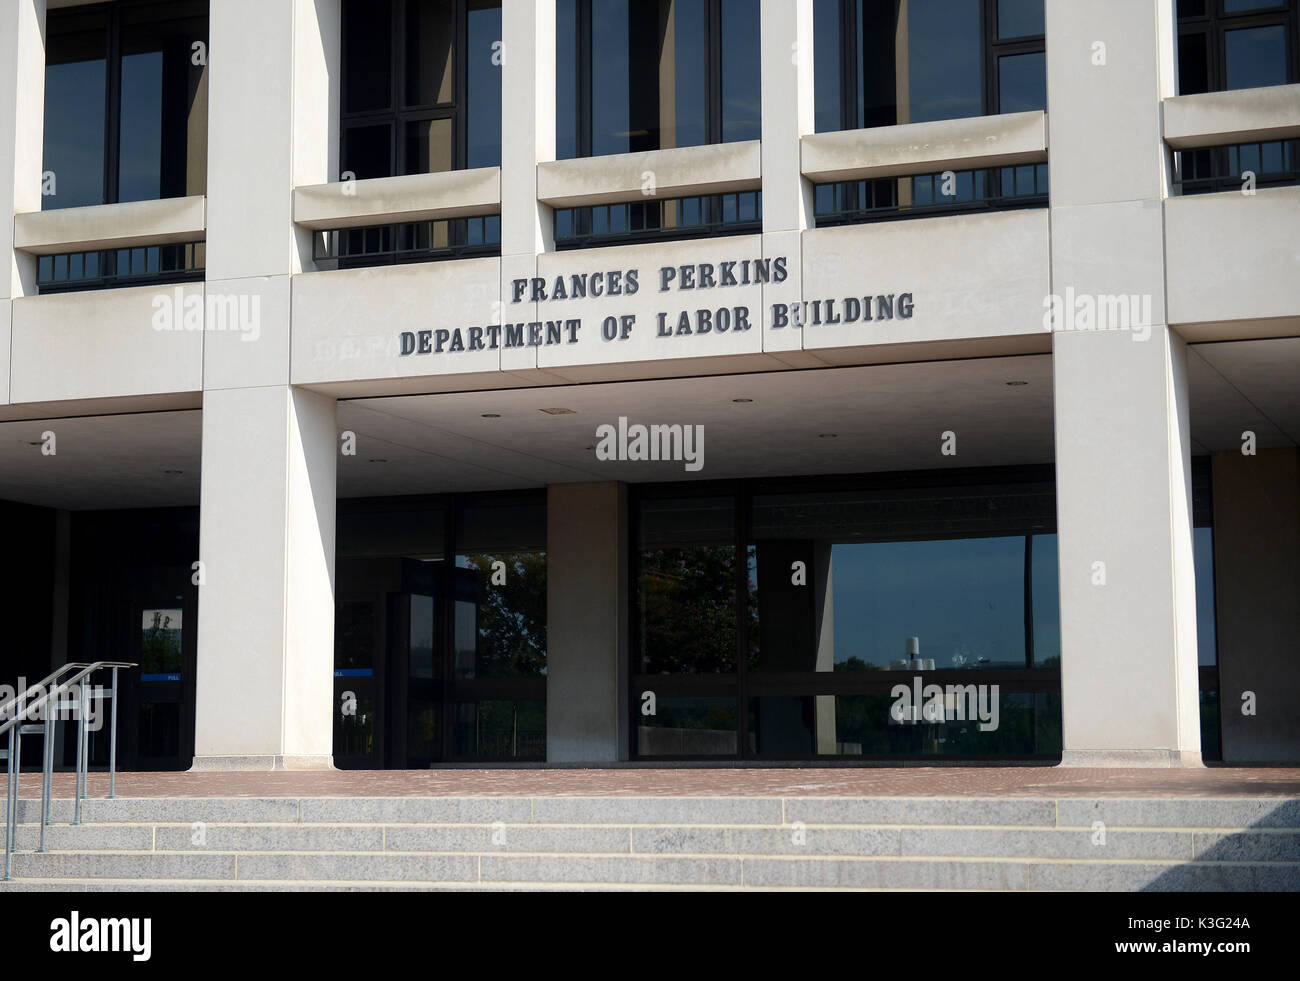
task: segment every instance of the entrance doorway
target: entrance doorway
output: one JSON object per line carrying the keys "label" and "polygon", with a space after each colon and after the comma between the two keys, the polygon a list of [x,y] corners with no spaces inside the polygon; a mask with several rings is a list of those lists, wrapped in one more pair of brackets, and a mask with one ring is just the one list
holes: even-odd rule
{"label": "entrance doorway", "polygon": [[537,493],[468,498],[407,498],[339,502],[336,576],[334,764],[341,768],[421,769],[444,762],[537,761],[545,760],[546,638],[545,500]]}

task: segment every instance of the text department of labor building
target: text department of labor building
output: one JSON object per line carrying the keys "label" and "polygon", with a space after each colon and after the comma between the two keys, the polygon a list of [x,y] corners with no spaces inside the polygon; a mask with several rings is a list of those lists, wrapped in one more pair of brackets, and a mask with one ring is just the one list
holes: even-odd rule
{"label": "text department of labor building", "polygon": [[7,215],[0,228],[0,684],[29,683],[69,660],[126,659],[119,750],[127,768],[417,768],[447,764],[803,761],[884,763],[1021,761],[1134,765],[1296,762],[1300,743],[1300,1],[1268,0],[196,0],[96,3],[0,0],[0,192]]}

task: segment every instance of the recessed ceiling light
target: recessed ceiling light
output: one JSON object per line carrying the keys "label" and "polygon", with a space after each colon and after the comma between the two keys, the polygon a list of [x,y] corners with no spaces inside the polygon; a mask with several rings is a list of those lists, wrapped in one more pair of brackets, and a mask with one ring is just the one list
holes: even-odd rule
{"label": "recessed ceiling light", "polygon": [[1009,387],[1023,387],[1029,384],[1027,381],[1019,380],[1015,380],[1011,381],[1007,381],[1006,384]]}
{"label": "recessed ceiling light", "polygon": [[543,408],[538,410],[549,415],[563,415],[576,414],[576,411],[568,408]]}
{"label": "recessed ceiling light", "polygon": [[485,419],[494,419],[501,418],[501,415],[496,413],[484,413],[481,417]]}

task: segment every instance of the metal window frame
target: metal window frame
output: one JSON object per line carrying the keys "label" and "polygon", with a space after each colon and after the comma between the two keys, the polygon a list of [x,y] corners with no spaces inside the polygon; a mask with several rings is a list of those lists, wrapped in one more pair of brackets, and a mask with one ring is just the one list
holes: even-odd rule
{"label": "metal window frame", "polygon": [[[1002,39],[998,35],[998,0],[979,0],[981,41],[983,53],[981,88],[982,115],[997,115],[1000,111],[1000,58],[1011,55],[1045,53],[1045,34]],[[840,94],[841,130],[861,129],[865,99],[857,73],[857,39],[859,31],[856,0],[840,0]]]}
{"label": "metal window frame", "polygon": [[[406,104],[407,60],[407,0],[387,0],[391,14],[389,43],[390,79],[389,105],[382,109],[347,111],[344,104],[346,98],[350,52],[347,31],[342,32],[340,63],[341,67],[339,157],[341,173],[349,170],[347,155],[347,138],[350,130],[385,124],[389,126],[389,177],[422,172],[408,170],[405,133],[407,124],[445,119],[452,121],[452,171],[463,170],[467,167],[468,147],[467,99],[468,95],[468,17],[470,0],[455,0],[452,54],[454,61],[451,101],[443,103]],[[370,2],[368,0],[343,0],[346,4]]]}
{"label": "metal window frame", "polygon": [[[1278,171],[1256,171],[1256,188],[1294,186],[1300,183],[1300,139],[1284,140],[1254,140],[1241,143],[1175,150],[1175,166],[1173,184],[1180,195],[1189,195],[1224,192],[1239,192],[1242,188],[1242,169],[1230,167],[1232,152],[1236,151],[1238,164],[1241,159],[1241,149],[1245,147],[1257,147],[1262,162],[1266,146],[1281,145],[1284,158],[1289,155],[1292,167]],[[1187,178],[1186,173],[1189,158],[1203,153],[1209,164],[1209,175]]]}
{"label": "metal window frame", "polygon": [[[315,263],[337,262],[340,269],[363,268],[431,261],[439,261],[498,256],[500,252],[499,215],[482,215],[414,222],[404,222],[324,230],[313,233],[313,259]],[[401,248],[403,230],[411,227],[432,226],[441,223],[448,225],[448,245],[443,247],[417,248]],[[340,255],[336,244],[332,249],[326,247],[329,242],[349,233],[379,233],[381,248],[347,255]],[[471,244],[468,235],[468,222],[484,221],[484,242]],[[487,229],[489,221],[494,218],[498,219],[496,241],[488,241]],[[387,247],[382,246],[386,237],[392,243]]]}
{"label": "metal window frame", "polygon": [[[648,199],[599,205],[556,209],[553,221],[556,228],[561,214],[569,214],[575,230],[565,237],[555,233],[556,251],[562,251],[618,245],[724,237],[760,233],[762,229],[762,190],[724,192],[667,199]],[[592,231],[594,211],[599,208],[618,208],[649,205],[659,207],[661,216],[664,206],[698,199],[707,216],[699,225],[630,229],[613,233],[596,233]],[[726,197],[736,197],[738,211],[740,197],[754,195],[754,217],[726,222],[724,215]]]}
{"label": "metal window frame", "polygon": [[[1057,754],[1004,755],[996,754],[869,754],[850,756],[812,753],[794,756],[751,753],[748,747],[750,698],[765,695],[803,696],[873,694],[912,680],[914,672],[875,671],[861,675],[840,672],[749,675],[747,662],[748,640],[748,547],[752,542],[753,501],[760,495],[817,491],[874,490],[898,494],[910,488],[941,494],[1009,492],[1019,488],[1029,495],[1056,490],[1055,467],[1048,465],[851,475],[747,479],[631,485],[628,512],[628,651],[626,663],[629,759],[640,762],[692,762],[816,761],[848,766],[903,762],[937,765],[987,761],[1041,763],[1057,760]],[[641,505],[647,500],[697,497],[732,498],[736,564],[736,649],[734,670],[728,673],[655,675],[641,671],[641,651],[639,585]],[[663,697],[722,697],[736,700],[737,754],[723,755],[662,756],[637,753],[640,694],[648,686]],[[1061,692],[1060,668],[1032,668],[1033,637],[1032,600],[1032,540],[1035,535],[1056,533],[1055,506],[1046,510],[1042,526],[1030,524],[1030,517],[1010,515],[1004,537],[1025,537],[1025,605],[1026,667],[1013,669],[939,670],[932,673],[934,683],[998,683],[1013,692]],[[1204,459],[1193,462],[1194,526],[1213,528],[1209,467]],[[1199,668],[1198,683],[1201,691],[1218,689],[1218,665]],[[987,529],[983,533],[951,531],[942,535],[946,539],[990,537]],[[876,540],[918,540],[916,536],[884,537]]]}
{"label": "metal window frame", "polygon": [[[958,176],[965,174],[985,174],[984,186],[997,185],[999,192],[970,200],[939,203],[919,203],[914,199],[910,205],[898,205],[896,194],[893,204],[884,206],[864,205],[858,192],[859,184],[894,184],[928,178],[933,183],[944,176],[941,172],[815,185],[814,194],[822,187],[831,187],[835,195],[841,195],[845,205],[833,211],[814,210],[815,227],[820,228],[898,220],[1047,207],[1049,200],[1049,173],[1047,164],[1039,163],[975,169],[954,172]],[[1027,194],[1013,193],[1009,195],[1001,193],[1002,175],[1008,171],[1016,171],[1026,167],[1033,169],[1034,191]]]}
{"label": "metal window frame", "polygon": [[[91,291],[141,285],[169,285],[205,281],[205,266],[195,263],[196,251],[207,244],[203,240],[179,243],[164,243],[109,249],[93,249],[37,256],[38,279],[36,283],[38,295]],[[41,279],[39,270],[47,259],[55,269],[59,259],[66,260],[70,267],[73,256],[81,256],[84,271],[85,257],[97,255],[98,274],[90,277]],[[161,268],[164,250],[178,250],[184,261],[181,266],[152,273],[132,274],[135,252],[145,252],[145,263],[150,249],[159,249],[159,264]],[[126,253],[126,272],[120,271],[119,256]]]}
{"label": "metal window frame", "polygon": [[[1206,14],[1185,17],[1176,13],[1178,42],[1186,36],[1205,35],[1208,61],[1207,70],[1207,92],[1227,91],[1226,32],[1245,28],[1284,26],[1287,46],[1286,59],[1288,85],[1300,82],[1300,4],[1295,0],[1283,0],[1283,7],[1263,8],[1233,13],[1226,12],[1224,0],[1205,0]],[[1178,81],[1181,96],[1181,68]]]}
{"label": "metal window frame", "polygon": [[[593,157],[593,118],[592,95],[594,88],[592,73],[592,0],[575,0],[575,49],[577,61],[575,72],[575,159]],[[705,0],[706,100],[705,114],[707,145],[723,144],[722,77],[722,0]],[[633,77],[629,85],[639,84]]]}
{"label": "metal window frame", "polygon": [[[101,15],[105,17],[104,31],[105,85],[104,120],[104,154],[102,164],[102,186],[103,204],[120,204],[120,177],[122,70],[121,34],[124,11],[130,8],[156,6],[158,0],[117,0],[113,2],[50,9],[46,15],[45,38],[51,37],[51,20],[57,26],[59,20]],[[204,14],[205,28],[203,40],[206,46],[210,39],[210,14]],[[165,23],[168,18],[162,18],[157,23]]]}

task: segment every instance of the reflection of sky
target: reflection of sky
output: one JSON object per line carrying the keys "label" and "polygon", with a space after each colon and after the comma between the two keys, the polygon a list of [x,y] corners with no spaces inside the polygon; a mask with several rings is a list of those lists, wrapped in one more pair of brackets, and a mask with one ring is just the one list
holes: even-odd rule
{"label": "reflection of sky", "polygon": [[122,107],[120,149],[119,200],[123,202],[158,199],[160,195],[162,69],[164,60],[160,51],[123,56],[121,67],[121,103]]}
{"label": "reflection of sky", "polygon": [[628,25],[626,3],[595,0],[591,5],[592,55],[592,154],[597,155],[626,152],[629,146],[629,84]]}
{"label": "reflection of sky", "polygon": [[55,173],[56,195],[43,197],[44,209],[85,206],[104,203],[103,185],[105,77],[106,72],[104,59],[48,65],[46,71],[44,161],[44,169]]}
{"label": "reflection of sky", "polygon": [[832,550],[835,627],[835,661],[842,662],[853,656],[883,668],[904,655],[906,637],[919,637],[921,658],[934,658],[937,669],[954,667],[954,657],[965,658],[968,664],[984,657],[991,662],[1024,662],[1023,537],[834,545]]}
{"label": "reflection of sky", "polygon": [[468,87],[467,110],[467,164],[469,168],[499,166],[501,159],[501,66],[494,63],[494,45],[501,37],[501,7],[494,7],[468,11],[468,54],[467,71]]}
{"label": "reflection of sky", "polygon": [[761,138],[761,89],[759,24],[758,0],[723,0],[722,7],[722,85],[723,141],[755,140]]}
{"label": "reflection of sky", "polygon": [[977,116],[982,113],[982,72],[983,46],[980,22],[980,5],[969,0],[910,0],[908,7],[909,88],[911,109],[909,123]]}
{"label": "reflection of sky", "polygon": [[1275,26],[1225,31],[1227,71],[1227,89],[1236,89],[1287,84],[1285,27]]}

